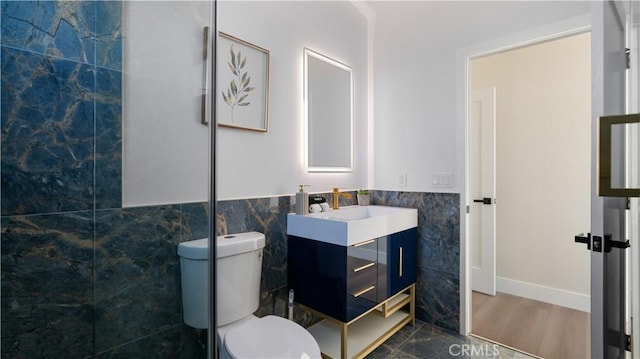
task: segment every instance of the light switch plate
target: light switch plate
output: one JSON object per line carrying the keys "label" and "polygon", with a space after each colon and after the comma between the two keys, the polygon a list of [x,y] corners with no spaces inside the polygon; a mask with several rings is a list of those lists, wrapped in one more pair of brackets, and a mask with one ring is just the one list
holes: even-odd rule
{"label": "light switch plate", "polygon": [[407,185],[407,173],[406,171],[402,171],[398,173],[398,186],[401,187],[406,187]]}
{"label": "light switch plate", "polygon": [[442,172],[440,173],[433,173],[432,176],[432,187],[441,188],[452,188],[453,186],[453,173],[449,172]]}

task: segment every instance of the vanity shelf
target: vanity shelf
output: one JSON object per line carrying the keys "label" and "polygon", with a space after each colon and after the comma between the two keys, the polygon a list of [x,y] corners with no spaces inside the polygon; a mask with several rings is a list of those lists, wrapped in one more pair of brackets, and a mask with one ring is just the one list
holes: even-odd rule
{"label": "vanity shelf", "polygon": [[402,291],[393,297],[382,303],[376,307],[374,313],[382,316],[386,318],[403,308],[408,304],[411,305],[411,311],[412,313],[415,304],[414,299],[411,294],[406,292],[407,291]]}
{"label": "vanity shelf", "polygon": [[363,358],[374,350],[385,341],[407,324],[415,325],[415,284],[413,284],[392,297],[347,323],[342,322],[318,312],[314,312],[325,319],[307,329],[319,344],[324,359],[354,358]]}

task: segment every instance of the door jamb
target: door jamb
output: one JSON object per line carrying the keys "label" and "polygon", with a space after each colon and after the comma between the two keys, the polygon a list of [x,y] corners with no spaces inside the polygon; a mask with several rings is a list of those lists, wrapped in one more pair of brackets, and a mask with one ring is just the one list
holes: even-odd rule
{"label": "door jamb", "polygon": [[468,198],[469,190],[469,108],[468,103],[470,96],[469,64],[472,59],[488,55],[587,32],[591,31],[590,14],[585,15],[576,17],[527,31],[495,39],[458,50],[456,56],[456,74],[457,132],[457,153],[458,173],[463,174],[464,182],[460,195],[460,300],[459,333],[466,336],[471,333],[471,282],[470,247],[468,224],[468,214],[466,210],[472,199]]}

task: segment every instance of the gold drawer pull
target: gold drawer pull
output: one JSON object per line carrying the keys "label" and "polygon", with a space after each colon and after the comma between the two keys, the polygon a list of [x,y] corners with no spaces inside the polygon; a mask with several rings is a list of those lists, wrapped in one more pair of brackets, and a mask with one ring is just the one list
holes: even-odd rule
{"label": "gold drawer pull", "polygon": [[399,247],[399,277],[402,277],[403,275],[403,247]]}
{"label": "gold drawer pull", "polygon": [[373,285],[368,288],[361,291],[355,294],[353,294],[353,297],[358,297],[374,289],[376,287]]}
{"label": "gold drawer pull", "polygon": [[377,240],[373,239],[371,240],[370,240],[363,242],[353,245],[355,247],[363,246],[369,244],[373,243]]}
{"label": "gold drawer pull", "polygon": [[365,269],[369,268],[375,265],[377,263],[373,262],[370,262],[372,263],[369,263],[360,267],[353,269],[353,272],[358,272]]}

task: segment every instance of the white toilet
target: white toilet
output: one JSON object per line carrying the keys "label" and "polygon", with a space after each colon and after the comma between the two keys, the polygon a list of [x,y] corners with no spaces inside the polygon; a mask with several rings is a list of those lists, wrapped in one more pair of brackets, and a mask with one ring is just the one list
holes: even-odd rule
{"label": "white toilet", "polygon": [[[261,270],[263,249],[265,245],[265,236],[254,231],[232,235],[216,237],[217,271],[217,331],[220,358],[287,358],[321,358],[319,346],[311,334],[298,324],[277,316],[268,316],[260,318],[253,315],[259,304]],[[184,320],[187,325],[200,329],[206,329],[208,321],[208,295],[207,291],[208,255],[208,238],[180,243],[178,247],[181,264],[183,311]]]}

